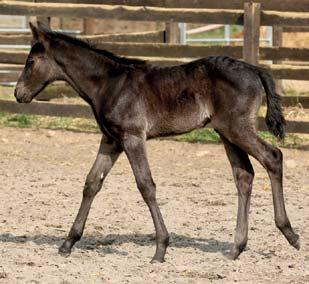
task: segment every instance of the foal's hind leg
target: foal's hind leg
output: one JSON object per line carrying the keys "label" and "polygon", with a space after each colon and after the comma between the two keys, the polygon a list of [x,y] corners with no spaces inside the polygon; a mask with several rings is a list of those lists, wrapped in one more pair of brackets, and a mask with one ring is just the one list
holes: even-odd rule
{"label": "foal's hind leg", "polygon": [[86,179],[85,185],[84,187],[83,196],[80,208],[75,220],[72,226],[68,236],[65,241],[59,249],[59,253],[65,256],[69,255],[71,253],[71,249],[76,242],[79,241],[82,236],[87,218],[90,210],[91,205],[96,195],[100,190],[102,186],[103,182],[110,170],[122,151],[120,146],[115,142],[111,143],[107,142],[104,136],[101,141],[100,147],[95,161]]}
{"label": "foal's hind leg", "polygon": [[250,203],[252,188],[252,184],[254,176],[254,171],[248,156],[247,153],[242,150],[237,146],[228,141],[224,136],[220,134],[222,140],[229,160],[232,167],[233,174],[235,182],[238,192],[238,207],[237,222],[235,234],[234,245],[230,253],[230,259],[236,259],[246,247],[248,236],[248,222]]}
{"label": "foal's hind leg", "polygon": [[258,160],[267,171],[270,178],[272,190],[273,198],[275,221],[276,225],[291,245],[297,249],[300,249],[299,236],[293,231],[285,209],[285,204],[284,200],[282,179],[283,175],[282,156],[282,152],[277,148],[267,143],[258,137],[254,130],[250,129],[247,126],[238,128],[243,130],[240,134],[238,129],[231,130],[224,133],[225,137],[238,146],[244,151],[251,155]]}
{"label": "foal's hind leg", "polygon": [[154,224],[156,232],[156,251],[154,256],[151,262],[164,262],[164,258],[169,239],[167,230],[164,223],[162,216],[157,203],[156,196],[156,187],[154,182],[152,178],[146,154],[145,143],[145,139],[133,135],[126,138],[123,142],[123,147],[126,154],[130,163],[136,180],[137,186],[140,191],[143,198],[149,208]]}

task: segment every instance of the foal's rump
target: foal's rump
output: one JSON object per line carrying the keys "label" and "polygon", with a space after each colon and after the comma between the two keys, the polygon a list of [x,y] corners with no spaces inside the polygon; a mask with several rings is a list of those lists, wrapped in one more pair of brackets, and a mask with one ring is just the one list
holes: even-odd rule
{"label": "foal's rump", "polygon": [[225,120],[228,124],[228,127],[233,127],[236,121],[254,128],[257,120],[257,113],[262,102],[262,95],[265,90],[266,96],[267,108],[266,121],[269,131],[279,138],[283,138],[285,121],[282,112],[280,96],[275,91],[275,83],[271,75],[266,69],[256,66],[228,57],[217,56],[219,57],[210,57],[205,59],[206,64],[209,66],[208,70],[213,86],[215,90],[213,99],[214,109],[213,121],[217,118],[217,122],[221,123]]}

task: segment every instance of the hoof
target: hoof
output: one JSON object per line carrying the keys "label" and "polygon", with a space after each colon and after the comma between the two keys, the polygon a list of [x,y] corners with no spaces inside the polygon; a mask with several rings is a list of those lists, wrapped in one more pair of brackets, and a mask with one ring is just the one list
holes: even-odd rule
{"label": "hoof", "polygon": [[300,250],[301,245],[300,244],[300,238],[298,237],[297,241],[293,244],[291,244],[295,249]]}
{"label": "hoof", "polygon": [[241,252],[240,250],[233,248],[228,255],[227,258],[231,260],[236,260],[240,254]]}
{"label": "hoof", "polygon": [[236,260],[238,258],[239,254],[239,253],[230,252],[227,256],[228,259],[231,260]]}
{"label": "hoof", "polygon": [[151,264],[160,263],[164,263],[165,262],[164,258],[153,258],[150,262]]}
{"label": "hoof", "polygon": [[64,248],[62,245],[58,250],[58,253],[63,257],[69,257],[71,253],[71,249]]}
{"label": "hoof", "polygon": [[65,258],[69,257],[71,253],[71,251],[64,251],[60,250],[58,251],[59,255],[60,255]]}

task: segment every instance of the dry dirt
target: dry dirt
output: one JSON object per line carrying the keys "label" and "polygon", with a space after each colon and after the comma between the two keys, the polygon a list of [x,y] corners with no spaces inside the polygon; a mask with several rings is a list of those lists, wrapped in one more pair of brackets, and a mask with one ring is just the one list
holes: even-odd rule
{"label": "dry dirt", "polygon": [[210,144],[206,145],[164,141],[148,141],[148,149],[150,162],[158,190],[158,199],[172,240],[164,264],[149,264],[154,251],[153,227],[148,210],[136,188],[132,174],[125,156],[121,156],[96,199],[89,217],[84,237],[68,259],[57,255],[57,248],[63,240],[79,207],[84,179],[95,157],[100,138],[98,134],[75,133],[63,131],[0,129],[1,168],[0,211],[0,283],[217,283],[309,283],[309,277],[309,170],[309,151],[283,149],[285,160],[285,170],[284,177],[287,208],[292,224],[301,236],[302,247],[299,252],[289,245],[274,225],[270,186],[265,171],[255,162],[256,175],[251,208],[248,249],[235,261],[228,260],[226,256],[232,244],[234,228],[236,220],[237,196],[230,169],[222,145]]}

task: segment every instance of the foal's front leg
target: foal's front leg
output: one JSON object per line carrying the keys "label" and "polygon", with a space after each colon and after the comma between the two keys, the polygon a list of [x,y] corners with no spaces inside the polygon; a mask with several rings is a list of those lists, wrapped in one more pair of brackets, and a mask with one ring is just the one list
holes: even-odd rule
{"label": "foal's front leg", "polygon": [[91,205],[96,195],[100,190],[102,186],[104,180],[122,151],[121,147],[115,142],[108,142],[103,135],[101,142],[98,154],[94,163],[88,175],[87,176],[84,188],[82,202],[78,213],[69,233],[69,234],[65,241],[59,249],[59,253],[65,256],[67,256],[71,253],[71,249],[76,242],[79,241],[82,236],[87,218],[90,210]]}
{"label": "foal's front leg", "polygon": [[146,154],[145,143],[145,139],[133,135],[126,138],[123,142],[123,147],[131,165],[136,181],[138,189],[139,189],[144,200],[149,208],[154,224],[156,232],[156,251],[154,256],[151,262],[164,262],[164,258],[169,239],[167,230],[166,228],[161,214],[156,200],[156,187],[154,182],[152,178]]}

